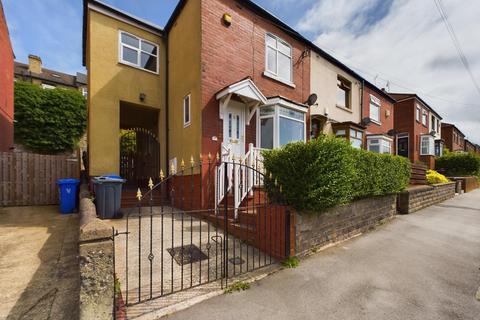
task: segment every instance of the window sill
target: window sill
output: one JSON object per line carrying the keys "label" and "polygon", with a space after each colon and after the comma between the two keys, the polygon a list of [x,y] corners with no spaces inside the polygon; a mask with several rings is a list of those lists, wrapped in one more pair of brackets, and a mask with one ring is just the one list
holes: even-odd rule
{"label": "window sill", "polygon": [[354,112],[350,109],[339,105],[336,105],[336,107],[347,112],[352,113]]}
{"label": "window sill", "polygon": [[295,84],[291,82],[278,77],[275,75],[267,71],[264,71],[263,76],[270,78],[276,81],[286,85],[293,88],[296,88]]}
{"label": "window sill", "polygon": [[119,61],[118,64],[122,66],[126,66],[129,67],[142,71],[152,74],[157,75],[159,75],[159,72],[155,72],[147,69],[142,68],[136,65],[125,62]]}
{"label": "window sill", "polygon": [[191,124],[191,122],[187,122],[189,123],[184,123],[183,127],[186,128],[190,126]]}
{"label": "window sill", "polygon": [[374,120],[370,118],[372,123],[376,124],[376,125],[380,126],[383,124],[381,122]]}

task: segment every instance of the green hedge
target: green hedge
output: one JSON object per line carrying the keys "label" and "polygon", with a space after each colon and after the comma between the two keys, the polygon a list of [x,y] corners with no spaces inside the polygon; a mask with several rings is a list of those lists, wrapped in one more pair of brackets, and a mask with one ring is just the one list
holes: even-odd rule
{"label": "green hedge", "polygon": [[[347,203],[355,199],[396,193],[404,189],[408,184],[410,176],[410,164],[408,160],[402,157],[378,154],[362,150],[356,150],[345,140],[332,137],[322,136],[306,143],[300,142],[289,144],[283,148],[264,152],[264,165],[267,172],[267,189],[270,195],[277,198],[281,196],[281,201],[293,206],[299,211],[316,212],[322,211],[328,208]],[[273,182],[277,180],[277,188]],[[279,190],[281,185],[281,194]]]}
{"label": "green hedge", "polygon": [[15,117],[16,122],[14,127],[15,135],[15,140],[23,145],[30,150],[41,153],[58,153],[74,149],[85,132],[87,118],[86,103],[85,99],[79,91],[67,89],[44,89],[37,85],[18,81],[15,85],[14,97]]}
{"label": "green hedge", "polygon": [[463,176],[480,175],[480,158],[478,155],[471,153],[466,153],[450,152],[443,156],[436,159],[436,170],[448,176]]}

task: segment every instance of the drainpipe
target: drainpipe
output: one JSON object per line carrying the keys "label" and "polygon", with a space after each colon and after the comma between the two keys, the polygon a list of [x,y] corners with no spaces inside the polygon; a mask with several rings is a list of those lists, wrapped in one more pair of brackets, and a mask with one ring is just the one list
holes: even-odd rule
{"label": "drainpipe", "polygon": [[165,106],[165,130],[166,130],[165,134],[166,140],[165,144],[166,146],[165,153],[166,163],[165,161],[166,169],[166,174],[168,177],[169,167],[169,44],[168,46],[169,37],[168,32],[165,36],[166,62],[166,77],[165,82],[166,90],[165,97],[166,101]]}
{"label": "drainpipe", "polygon": [[363,109],[364,91],[364,87],[365,83],[363,79],[362,78],[361,93],[360,110],[360,120],[363,119]]}

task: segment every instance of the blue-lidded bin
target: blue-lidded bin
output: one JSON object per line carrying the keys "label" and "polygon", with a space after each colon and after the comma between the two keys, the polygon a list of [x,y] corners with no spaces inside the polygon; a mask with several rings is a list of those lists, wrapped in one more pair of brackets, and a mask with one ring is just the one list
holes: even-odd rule
{"label": "blue-lidded bin", "polygon": [[78,193],[77,191],[80,180],[78,179],[60,179],[56,182],[59,187],[60,211],[63,214],[67,214],[72,213],[75,211],[77,203],[77,197]]}
{"label": "blue-lidded bin", "polygon": [[97,213],[101,219],[111,219],[117,217],[121,207],[121,203],[122,185],[127,181],[116,175],[106,175],[104,176],[92,178],[94,186],[95,201]]}

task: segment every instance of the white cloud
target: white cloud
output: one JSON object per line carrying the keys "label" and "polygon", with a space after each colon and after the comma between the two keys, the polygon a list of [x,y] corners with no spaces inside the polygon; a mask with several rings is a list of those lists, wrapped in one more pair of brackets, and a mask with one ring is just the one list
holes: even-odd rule
{"label": "white cloud", "polygon": [[[368,28],[364,28],[364,22],[372,20],[372,10],[381,0],[317,0],[298,23],[297,27],[301,30],[313,34],[317,44],[372,81],[378,74],[377,83],[381,88],[389,80],[391,91],[401,92],[414,91],[424,98],[433,108],[443,116],[446,122],[454,122],[473,142],[480,143],[480,95],[473,86],[471,79],[461,63],[433,1],[405,0],[395,0],[386,15],[380,18]],[[479,30],[480,2],[474,1],[443,0],[450,22],[453,26],[478,82],[480,83],[480,46],[478,46]]]}

